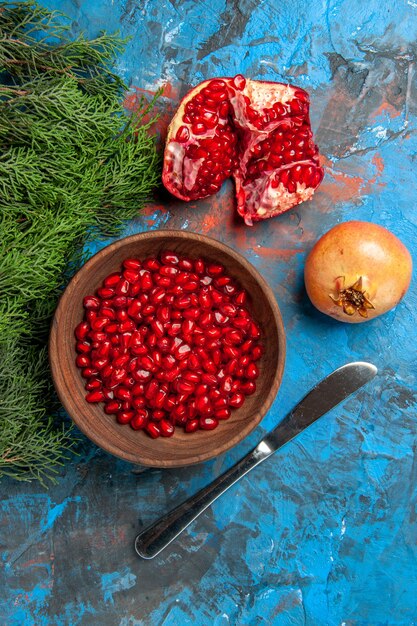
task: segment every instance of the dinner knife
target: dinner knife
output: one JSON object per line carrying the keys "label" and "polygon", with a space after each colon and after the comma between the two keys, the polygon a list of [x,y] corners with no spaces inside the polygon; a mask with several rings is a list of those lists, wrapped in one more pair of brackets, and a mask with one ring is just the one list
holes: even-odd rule
{"label": "dinner knife", "polygon": [[211,483],[141,532],[135,539],[135,549],[138,555],[145,559],[151,559],[156,556],[176,538],[206,509],[220,496],[241,478],[322,416],[376,376],[377,369],[374,365],[366,362],[351,362],[337,369],[318,383],[276,427],[265,436],[253,450]]}

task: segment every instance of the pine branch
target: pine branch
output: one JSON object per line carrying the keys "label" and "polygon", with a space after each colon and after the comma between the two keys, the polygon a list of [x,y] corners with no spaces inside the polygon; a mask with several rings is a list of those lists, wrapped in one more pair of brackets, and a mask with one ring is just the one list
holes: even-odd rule
{"label": "pine branch", "polygon": [[159,182],[160,164],[151,130],[154,119],[149,119],[155,103],[142,102],[143,108],[134,117],[128,117],[121,104],[125,87],[122,80],[110,70],[114,58],[123,49],[124,41],[114,35],[102,35],[91,42],[82,37],[70,41],[64,17],[33,2],[0,3],[0,294],[0,474],[22,479],[52,480],[55,468],[75,446],[71,430],[60,417],[49,374],[46,345],[51,318],[62,288],[83,259],[83,247],[92,237],[116,235],[126,220],[135,217]]}

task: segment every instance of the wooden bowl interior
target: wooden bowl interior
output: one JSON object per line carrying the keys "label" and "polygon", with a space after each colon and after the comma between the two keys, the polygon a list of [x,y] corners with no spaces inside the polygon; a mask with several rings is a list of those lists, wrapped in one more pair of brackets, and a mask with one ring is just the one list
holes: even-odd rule
{"label": "wooden bowl interior", "polygon": [[[73,278],[60,300],[52,326],[50,340],[50,359],[53,378],[61,402],[80,430],[99,446],[111,453],[126,460],[144,465],[162,467],[173,467],[194,464],[211,458],[230,448],[250,433],[260,421],[270,406],[277,392],[282,377],[285,354],[285,335],[279,310],[271,290],[253,267],[240,255],[221,243],[202,236],[180,231],[157,231],[129,237],[105,248],[89,260]],[[248,397],[241,408],[233,411],[230,420],[221,422],[218,428],[212,431],[198,431],[190,436],[178,428],[173,437],[153,439],[143,432],[116,423],[114,416],[105,415],[103,405],[89,404],[85,401],[84,380],[75,364],[75,349],[74,328],[83,318],[82,300],[85,295],[93,294],[107,275],[120,269],[123,260],[129,257],[144,258],[157,255],[167,249],[194,258],[201,256],[209,260],[223,263],[228,273],[242,285],[251,296],[251,311],[263,330],[263,343],[266,351],[259,363],[260,373],[255,394]]]}

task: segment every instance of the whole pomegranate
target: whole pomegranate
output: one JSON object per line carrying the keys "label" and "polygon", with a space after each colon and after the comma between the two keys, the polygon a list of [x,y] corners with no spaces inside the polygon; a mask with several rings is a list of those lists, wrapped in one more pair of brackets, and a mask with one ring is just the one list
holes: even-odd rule
{"label": "whole pomegranate", "polygon": [[318,149],[313,140],[309,117],[309,96],[304,90],[287,84],[250,80],[238,75],[233,78],[218,78],[202,82],[187,94],[181,103],[168,129],[162,178],[165,186],[174,196],[186,201],[199,199],[217,193],[225,179],[232,176],[235,181],[238,212],[248,224],[277,215],[312,197],[323,177],[323,170],[320,166]]}
{"label": "whole pomegranate", "polygon": [[392,309],[403,298],[410,284],[412,269],[412,260],[409,251],[394,234],[377,224],[360,221],[348,221],[334,227],[318,240],[307,257],[304,274],[307,293],[314,306],[322,312],[340,321],[357,323],[372,319]]}

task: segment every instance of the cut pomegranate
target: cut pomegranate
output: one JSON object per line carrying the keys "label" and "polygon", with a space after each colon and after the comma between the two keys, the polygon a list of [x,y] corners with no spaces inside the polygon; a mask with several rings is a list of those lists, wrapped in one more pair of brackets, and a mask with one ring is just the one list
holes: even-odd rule
{"label": "cut pomegranate", "polygon": [[239,75],[233,78],[219,78],[202,82],[188,93],[182,101],[168,129],[162,178],[165,187],[175,196],[186,201],[200,199],[216,193],[226,179],[233,176],[236,187],[237,209],[248,225],[281,213],[302,202],[311,198],[323,177],[323,170],[319,163],[319,153],[313,139],[309,117],[309,96],[303,89],[287,84],[251,80]]}

